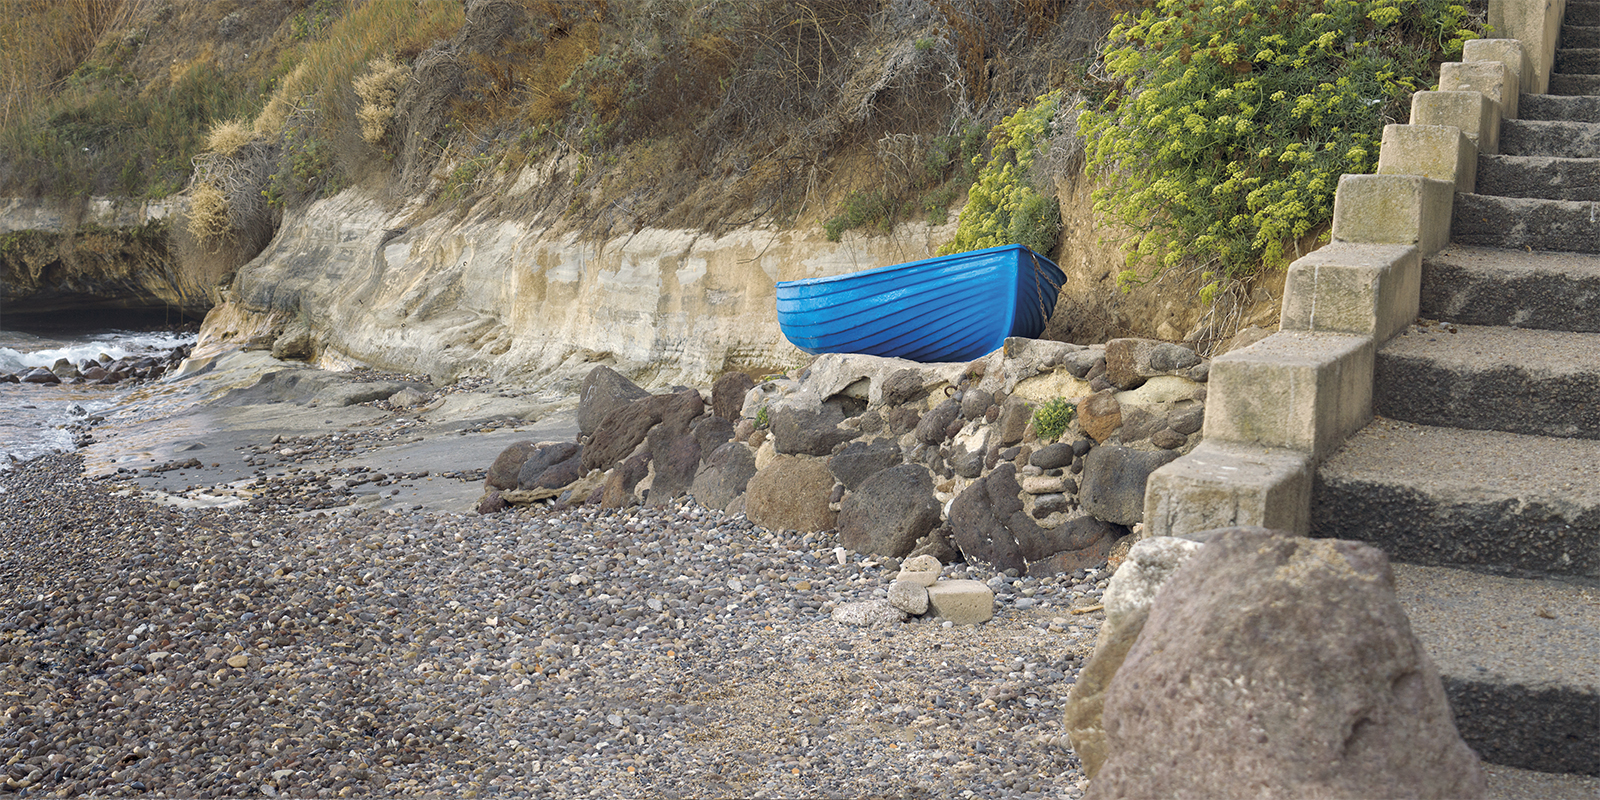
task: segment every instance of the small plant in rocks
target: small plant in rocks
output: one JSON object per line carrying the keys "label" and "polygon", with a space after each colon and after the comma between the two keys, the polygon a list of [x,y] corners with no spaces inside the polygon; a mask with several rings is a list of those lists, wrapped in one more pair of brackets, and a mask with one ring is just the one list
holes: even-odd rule
{"label": "small plant in rocks", "polygon": [[1032,419],[1035,431],[1041,441],[1054,441],[1064,432],[1075,416],[1075,406],[1064,398],[1054,398],[1035,409]]}

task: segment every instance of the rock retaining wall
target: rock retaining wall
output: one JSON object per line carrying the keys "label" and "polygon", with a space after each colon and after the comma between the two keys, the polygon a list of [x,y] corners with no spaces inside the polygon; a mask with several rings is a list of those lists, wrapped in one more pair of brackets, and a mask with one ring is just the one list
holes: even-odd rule
{"label": "rock retaining wall", "polygon": [[[481,511],[546,500],[617,507],[660,503],[687,494],[711,508],[746,514],[753,522],[772,529],[837,530],[845,547],[894,558],[928,554],[945,561],[973,558],[1017,574],[1053,574],[1098,566],[1141,519],[1148,474],[1198,445],[1210,363],[1182,346],[1142,339],[1117,339],[1100,346],[1011,338],[1004,348],[970,363],[925,364],[863,355],[824,355],[803,369],[757,383],[741,373],[726,373],[707,395],[686,386],[652,396],[606,366],[591,370],[580,393],[578,443],[526,443],[508,449],[490,470]],[[1056,437],[1040,437],[1034,411],[1049,403],[1066,407],[1072,419]]]}

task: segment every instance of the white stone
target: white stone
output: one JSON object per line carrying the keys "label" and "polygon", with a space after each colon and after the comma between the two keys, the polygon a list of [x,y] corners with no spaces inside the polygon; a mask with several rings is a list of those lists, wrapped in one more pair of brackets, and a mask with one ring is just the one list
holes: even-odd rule
{"label": "white stone", "polygon": [[1149,608],[1160,588],[1171,575],[1203,546],[1200,542],[1174,537],[1152,537],[1136,542],[1110,581],[1103,596],[1108,628],[1114,628],[1131,615]]}
{"label": "white stone", "polygon": [[933,613],[949,622],[961,624],[975,624],[990,620],[993,615],[994,592],[984,583],[973,580],[951,580],[938,582],[927,588],[930,609]]}
{"label": "white stone", "polygon": [[920,615],[926,612],[929,606],[928,589],[925,585],[905,580],[897,580],[890,584],[887,595],[888,602],[897,609],[913,615]]}
{"label": "white stone", "polygon": [[843,603],[833,610],[831,616],[834,621],[843,624],[874,627],[896,624],[905,620],[905,613],[882,598],[873,600]]}

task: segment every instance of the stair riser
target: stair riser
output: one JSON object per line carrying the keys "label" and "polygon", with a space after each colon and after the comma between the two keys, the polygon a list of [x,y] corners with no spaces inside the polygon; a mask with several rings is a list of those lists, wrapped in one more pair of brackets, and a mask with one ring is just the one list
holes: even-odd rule
{"label": "stair riser", "polygon": [[1562,29],[1560,39],[1560,48],[1565,49],[1594,48],[1600,48],[1600,26],[1565,25]]}
{"label": "stair riser", "polygon": [[1524,120],[1547,121],[1569,121],[1593,123],[1600,123],[1600,97],[1587,96],[1573,97],[1553,95],[1543,95],[1523,94],[1519,101],[1519,117]]}
{"label": "stair riser", "polygon": [[1569,200],[1600,200],[1600,159],[1556,159],[1496,155],[1480,156],[1474,193],[1496,196]]}
{"label": "stair riser", "polygon": [[1600,75],[1571,75],[1555,73],[1550,76],[1548,94],[1573,96],[1582,95],[1595,95],[1600,94]]}
{"label": "stair riser", "polygon": [[1572,504],[1548,502],[1540,499],[1464,502],[1456,498],[1431,496],[1411,488],[1357,479],[1329,480],[1319,473],[1315,483],[1311,513],[1313,537],[1359,540],[1383,549],[1395,562],[1464,567],[1534,577],[1558,577],[1594,580],[1600,576],[1600,508],[1575,508]]}
{"label": "stair riser", "polygon": [[1568,3],[1566,7],[1562,22],[1564,26],[1600,26],[1600,3]]}
{"label": "stair riser", "polygon": [[1600,332],[1600,275],[1478,273],[1455,265],[1424,261],[1421,285],[1420,315],[1425,318],[1472,325],[1504,326],[1559,331]]}
{"label": "stair riser", "polygon": [[1522,120],[1507,120],[1502,123],[1499,150],[1499,155],[1568,158],[1600,158],[1600,125],[1585,123],[1563,122],[1545,122]]}
{"label": "stair riser", "polygon": [[1582,253],[1600,253],[1600,207],[1593,203],[1585,203],[1493,197],[1474,194],[1457,194],[1453,208],[1451,238],[1455,243],[1490,247]]}
{"label": "stair riser", "polygon": [[1395,420],[1427,425],[1566,438],[1600,439],[1600,376],[1596,373],[1542,375],[1509,365],[1480,370],[1380,351],[1376,357],[1374,379],[1374,412]]}
{"label": "stair riser", "polygon": [[1565,74],[1573,74],[1594,75],[1600,72],[1600,50],[1589,48],[1579,48],[1567,46],[1556,52],[1554,72]]}
{"label": "stair riser", "polygon": [[1525,686],[1469,680],[1459,676],[1442,676],[1459,734],[1486,762],[1545,772],[1600,774],[1600,727],[1593,722],[1600,719],[1600,696],[1572,689],[1536,689]]}

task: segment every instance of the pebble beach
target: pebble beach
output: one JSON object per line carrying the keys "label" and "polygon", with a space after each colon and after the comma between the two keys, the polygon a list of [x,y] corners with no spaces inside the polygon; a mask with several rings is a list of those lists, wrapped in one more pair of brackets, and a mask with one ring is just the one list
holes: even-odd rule
{"label": "pebble beach", "polygon": [[843,625],[830,616],[840,603],[883,596],[899,565],[845,551],[830,534],[769,531],[692,502],[612,511],[534,506],[492,516],[413,508],[301,508],[296,483],[260,481],[255,504],[195,508],[156,502],[123,476],[87,477],[78,454],[36,458],[0,475],[0,757],[0,792],[24,796],[275,797],[423,796],[644,797],[1079,797],[1087,783],[1060,727],[1061,708],[1077,671],[1091,653],[1101,613],[1087,613],[1104,587],[1104,573],[1018,580],[964,564],[945,567],[947,576],[983,580],[997,591],[996,615],[986,624],[953,626],[936,619],[872,628]]}

